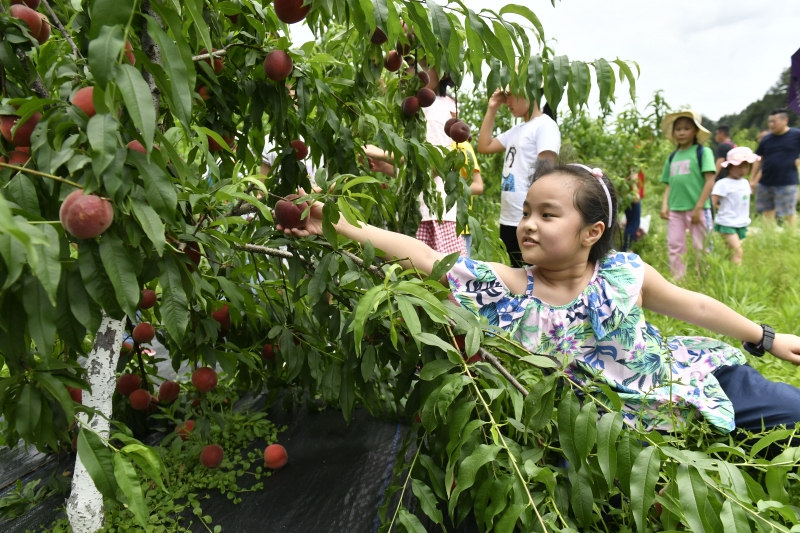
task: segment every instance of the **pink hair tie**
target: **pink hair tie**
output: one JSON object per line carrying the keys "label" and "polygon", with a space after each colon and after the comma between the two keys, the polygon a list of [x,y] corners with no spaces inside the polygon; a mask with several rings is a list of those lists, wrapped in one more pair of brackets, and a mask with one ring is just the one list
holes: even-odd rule
{"label": "pink hair tie", "polygon": [[570,166],[577,166],[585,170],[598,179],[605,193],[608,202],[609,212],[609,217],[608,224],[606,229],[610,228],[612,224],[613,210],[613,206],[611,196],[608,188],[603,180],[604,173],[599,167],[591,168],[582,164],[574,163]]}

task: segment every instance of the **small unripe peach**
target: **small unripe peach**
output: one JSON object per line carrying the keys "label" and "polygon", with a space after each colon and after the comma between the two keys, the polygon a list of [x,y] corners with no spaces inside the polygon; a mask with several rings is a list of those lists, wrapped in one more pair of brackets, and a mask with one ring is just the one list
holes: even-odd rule
{"label": "small unripe peach", "polygon": [[263,359],[270,361],[274,359],[274,349],[273,345],[269,344],[264,344],[266,345],[263,345],[261,354]]}
{"label": "small unripe peach", "polygon": [[71,386],[67,386],[67,389],[72,400],[77,403],[82,403],[82,389],[70,387]]}

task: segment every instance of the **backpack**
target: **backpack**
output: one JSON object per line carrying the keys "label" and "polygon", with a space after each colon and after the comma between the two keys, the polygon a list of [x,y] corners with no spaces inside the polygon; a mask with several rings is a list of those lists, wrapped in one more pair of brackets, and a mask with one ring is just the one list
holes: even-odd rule
{"label": "backpack", "polygon": [[[702,162],[704,149],[704,145],[697,144],[697,151],[696,151],[698,166],[701,172],[702,177]],[[668,159],[668,163],[671,164],[678,150],[677,149],[670,153]]]}

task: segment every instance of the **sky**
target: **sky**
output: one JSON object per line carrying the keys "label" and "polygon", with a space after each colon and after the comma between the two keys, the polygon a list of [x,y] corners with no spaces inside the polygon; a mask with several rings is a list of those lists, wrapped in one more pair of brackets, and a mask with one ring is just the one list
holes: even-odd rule
{"label": "sky", "polygon": [[[673,108],[690,106],[715,121],[724,115],[740,112],[750,103],[760,98],[777,80],[782,70],[789,66],[791,56],[800,46],[800,0],[557,0],[554,8],[548,0],[517,0],[513,2],[531,8],[541,20],[547,40],[558,54],[589,62],[601,57],[610,60],[617,58],[636,61],[642,70],[637,83],[637,106],[643,110],[656,90],[662,90],[667,103]],[[482,9],[498,9],[507,2],[501,0],[464,0],[467,6],[477,12]],[[617,83],[616,111],[630,104],[627,84]],[[312,38],[307,28],[294,25],[291,32],[296,46]],[[591,111],[599,110],[596,85],[592,91]]]}

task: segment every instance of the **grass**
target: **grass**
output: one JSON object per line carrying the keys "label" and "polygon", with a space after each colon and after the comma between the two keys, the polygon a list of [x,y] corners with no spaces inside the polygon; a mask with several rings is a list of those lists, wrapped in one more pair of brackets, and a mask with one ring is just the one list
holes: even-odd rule
{"label": "grass", "polygon": [[[800,231],[780,227],[752,213],[753,222],[747,238],[743,241],[744,257],[743,264],[738,266],[731,263],[729,250],[717,233],[711,235],[712,251],[703,255],[690,252],[686,260],[687,274],[679,284],[685,288],[711,296],[754,322],[771,324],[777,332],[798,334],[800,330]],[[659,214],[664,186],[650,180],[642,207],[642,215],[652,214],[650,233],[641,241],[635,244],[634,249],[649,264],[661,272],[667,279],[671,279],[668,265],[666,239],[666,222],[660,219]],[[769,379],[800,386],[800,370],[791,364],[769,355],[759,359],[748,355],[751,364]],[[646,311],[647,319],[662,330],[663,335],[700,335],[719,338],[739,348],[740,341],[721,336],[677,320]]]}

